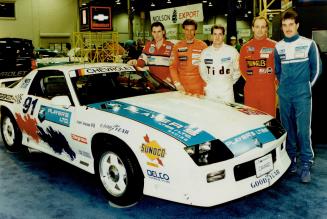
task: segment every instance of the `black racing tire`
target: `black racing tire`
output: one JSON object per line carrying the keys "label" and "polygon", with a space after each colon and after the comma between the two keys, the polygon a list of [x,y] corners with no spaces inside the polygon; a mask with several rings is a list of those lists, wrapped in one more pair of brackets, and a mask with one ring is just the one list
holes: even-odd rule
{"label": "black racing tire", "polygon": [[1,135],[5,146],[8,151],[13,152],[22,152],[24,147],[22,145],[22,133],[17,124],[12,114],[6,111],[2,111],[1,120]]}
{"label": "black racing tire", "polygon": [[131,206],[135,204],[141,199],[143,195],[144,181],[144,177],[140,167],[135,156],[131,150],[124,145],[120,143],[110,144],[106,143],[106,144],[100,146],[105,146],[97,155],[95,159],[95,168],[96,176],[103,191],[105,196],[109,202],[115,206],[123,207],[127,207]]}

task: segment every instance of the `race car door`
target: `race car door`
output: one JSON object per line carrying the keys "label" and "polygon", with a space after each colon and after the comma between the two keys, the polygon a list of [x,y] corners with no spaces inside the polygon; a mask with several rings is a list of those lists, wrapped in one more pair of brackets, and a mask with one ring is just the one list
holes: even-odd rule
{"label": "race car door", "polygon": [[[76,158],[76,154],[69,144],[70,134],[70,127],[73,114],[75,108],[73,102],[68,86],[67,82],[62,71],[54,70],[40,70],[34,78],[29,89],[27,96],[22,98],[21,117],[17,116],[17,120],[20,127],[23,131],[23,144],[67,161],[72,161]],[[61,101],[57,101],[59,97]]]}

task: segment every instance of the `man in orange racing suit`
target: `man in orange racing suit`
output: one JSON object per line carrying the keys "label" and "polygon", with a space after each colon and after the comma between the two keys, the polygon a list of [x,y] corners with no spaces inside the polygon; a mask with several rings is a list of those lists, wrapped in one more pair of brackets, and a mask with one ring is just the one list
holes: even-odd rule
{"label": "man in orange racing suit", "polygon": [[170,58],[173,47],[173,43],[165,39],[165,30],[164,25],[160,22],[154,22],[151,26],[151,32],[153,37],[153,41],[148,41],[145,46],[140,56],[137,60],[135,59],[129,61],[128,64],[134,65],[134,66],[143,68],[144,66],[148,66],[150,73],[156,76],[162,80],[167,81],[171,83],[171,79],[169,67],[170,62]]}
{"label": "man in orange racing suit", "polygon": [[242,46],[240,53],[240,68],[242,75],[246,81],[244,91],[244,104],[258,109],[275,117],[276,115],[276,79],[274,65],[274,50],[276,42],[268,38],[267,37],[269,22],[265,17],[260,16],[255,18],[252,23],[253,39],[252,39]]}
{"label": "man in orange racing suit", "polygon": [[200,95],[204,95],[204,89],[205,83],[202,79],[199,72],[200,56],[203,49],[207,48],[207,46],[202,40],[195,39],[195,35],[197,27],[197,23],[191,19],[186,19],[182,25],[184,30],[185,40],[180,41],[174,46],[171,57],[170,73],[174,84],[177,90],[192,94]]}

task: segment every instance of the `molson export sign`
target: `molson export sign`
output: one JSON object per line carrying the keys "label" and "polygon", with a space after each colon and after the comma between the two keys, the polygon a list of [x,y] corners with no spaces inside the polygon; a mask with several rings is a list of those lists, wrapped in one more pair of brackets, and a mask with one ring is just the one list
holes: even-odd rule
{"label": "molson export sign", "polygon": [[157,141],[153,140],[150,141],[150,140],[147,134],[145,137],[144,135],[145,144],[142,144],[141,147],[141,152],[145,154],[151,161],[152,162],[147,162],[147,165],[155,167],[158,167],[158,165],[163,166],[163,163],[161,159],[165,157],[166,152],[165,149],[160,146]]}
{"label": "molson export sign", "polygon": [[185,19],[192,19],[198,22],[202,22],[203,20],[203,14],[202,3],[198,3],[200,4],[196,4],[178,7],[173,8],[169,8],[160,10],[150,11],[151,23],[156,22],[160,22],[164,24],[164,25],[179,24],[183,23]]}

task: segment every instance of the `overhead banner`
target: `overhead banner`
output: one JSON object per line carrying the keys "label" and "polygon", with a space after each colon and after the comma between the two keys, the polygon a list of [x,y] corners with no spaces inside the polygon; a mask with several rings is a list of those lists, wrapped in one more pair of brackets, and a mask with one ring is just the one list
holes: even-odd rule
{"label": "overhead banner", "polygon": [[202,3],[198,3],[200,4],[196,4],[178,7],[164,9],[160,10],[150,11],[151,23],[156,22],[160,22],[164,24],[164,25],[179,24],[183,23],[185,19],[192,19],[196,21],[197,22],[202,22],[203,20],[203,14]]}

